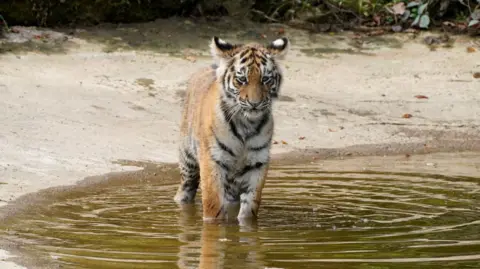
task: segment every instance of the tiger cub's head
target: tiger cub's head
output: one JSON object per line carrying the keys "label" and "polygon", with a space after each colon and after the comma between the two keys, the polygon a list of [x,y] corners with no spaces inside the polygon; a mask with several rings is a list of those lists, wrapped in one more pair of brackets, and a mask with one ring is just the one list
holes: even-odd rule
{"label": "tiger cub's head", "polygon": [[212,55],[217,61],[218,66],[217,71],[217,77],[223,87],[222,96],[223,102],[227,104],[237,112],[241,112],[246,117],[250,119],[258,118],[270,111],[272,99],[277,98],[282,81],[282,74],[276,60],[284,57],[288,50],[289,44],[289,40],[285,37],[277,39],[266,46],[255,44],[231,44],[215,36],[210,45]]}

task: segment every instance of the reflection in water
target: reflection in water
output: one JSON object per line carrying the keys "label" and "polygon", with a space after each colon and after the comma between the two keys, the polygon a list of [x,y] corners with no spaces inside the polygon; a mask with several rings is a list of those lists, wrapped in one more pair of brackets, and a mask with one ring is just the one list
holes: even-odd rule
{"label": "reflection in water", "polygon": [[100,187],[88,187],[72,190],[20,211],[3,222],[0,236],[14,244],[25,243],[22,251],[36,260],[46,256],[48,263],[44,268],[54,268],[53,264],[66,268],[126,268],[362,268],[431,268],[439,266],[450,268],[480,268],[480,179],[463,176],[450,177],[430,174],[368,172],[326,172],[313,165],[300,167],[273,167],[267,183],[258,222],[238,224],[236,220],[231,222],[203,223],[201,216],[200,197],[195,205],[189,205],[179,208],[172,200],[177,184],[177,179],[167,179],[160,172],[146,180],[134,180],[130,183],[115,184],[115,180]]}
{"label": "reflection in water", "polygon": [[[182,230],[179,234],[179,241],[186,244],[180,247],[177,265],[180,269],[193,268],[205,269],[210,268],[233,268],[229,264],[237,266],[241,265],[247,268],[265,268],[262,264],[262,259],[259,254],[260,249],[257,238],[249,235],[253,235],[257,230],[258,226],[256,221],[245,222],[239,225],[233,221],[226,223],[221,221],[200,223],[197,214],[201,214],[201,210],[197,210],[196,205],[182,205],[179,215],[179,226]],[[244,251],[236,251],[235,244],[241,244]],[[201,229],[201,235],[198,239],[196,235],[198,229]]]}

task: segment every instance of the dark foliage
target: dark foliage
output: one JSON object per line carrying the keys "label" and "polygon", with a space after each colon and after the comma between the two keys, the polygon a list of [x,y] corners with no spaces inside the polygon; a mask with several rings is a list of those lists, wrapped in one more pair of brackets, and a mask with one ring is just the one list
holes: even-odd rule
{"label": "dark foliage", "polygon": [[[352,24],[372,26],[393,26],[405,28],[412,27],[427,28],[431,25],[437,25],[446,20],[463,23],[467,26],[479,28],[480,10],[480,0],[265,0],[261,1],[249,0],[2,0],[0,4],[0,14],[11,24],[50,26],[76,24],[97,24],[103,22],[118,23],[141,22],[174,16],[187,16],[204,17],[221,16],[225,15],[267,22],[287,22],[298,21],[316,24]],[[399,5],[403,5],[404,12],[399,13]]]}

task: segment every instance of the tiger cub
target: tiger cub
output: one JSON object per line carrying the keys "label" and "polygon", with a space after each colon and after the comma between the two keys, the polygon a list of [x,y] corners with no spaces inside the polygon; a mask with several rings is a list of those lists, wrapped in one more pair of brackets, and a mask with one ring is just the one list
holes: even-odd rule
{"label": "tiger cub", "polygon": [[228,206],[240,203],[237,219],[257,218],[266,175],[268,169],[274,124],[272,112],[272,100],[278,96],[282,82],[282,73],[277,61],[286,55],[290,41],[285,37],[277,39],[266,46],[258,44],[231,44],[217,37],[213,37],[210,48],[216,64],[197,72],[189,79],[180,129],[181,133],[179,152],[179,163],[181,182],[174,199],[179,204],[193,203],[199,184],[202,192],[203,220],[225,218]]}

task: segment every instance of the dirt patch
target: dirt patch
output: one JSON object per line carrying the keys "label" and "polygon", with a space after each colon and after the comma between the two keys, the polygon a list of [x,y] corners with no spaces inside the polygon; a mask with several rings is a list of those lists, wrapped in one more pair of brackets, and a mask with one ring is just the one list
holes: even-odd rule
{"label": "dirt patch", "polygon": [[136,83],[141,86],[147,89],[148,90],[153,90],[153,86],[155,82],[153,79],[145,78],[139,78],[135,80]]}
{"label": "dirt patch", "polygon": [[131,109],[139,111],[143,111],[147,110],[143,107],[138,105],[134,105],[130,106]]}
{"label": "dirt patch", "polygon": [[375,56],[375,54],[364,52],[359,50],[349,49],[326,48],[312,48],[310,49],[303,49],[300,51],[304,53],[308,56],[323,57],[323,55],[328,54],[347,54],[358,55],[371,56]]}
{"label": "dirt patch", "polygon": [[295,99],[289,96],[284,95],[280,95],[278,99],[279,101],[286,102],[295,102]]}
{"label": "dirt patch", "polygon": [[186,95],[186,91],[184,90],[178,90],[175,92],[175,96],[181,101],[179,102],[183,102]]}
{"label": "dirt patch", "polygon": [[248,21],[241,21],[224,17],[216,21],[206,22],[202,20],[180,18],[162,19],[146,23],[122,24],[103,24],[96,26],[78,27],[74,29],[58,27],[55,31],[45,28],[12,26],[13,32],[7,34],[5,39],[0,40],[0,51],[4,53],[17,53],[31,51],[48,54],[55,53],[64,53],[70,49],[86,46],[86,42],[102,46],[102,51],[108,53],[133,50],[142,51],[151,51],[169,55],[174,57],[187,58],[191,61],[210,58],[209,52],[205,49],[214,34],[233,42],[253,42],[266,43],[278,37],[285,35],[289,36],[296,46],[303,46],[299,51],[311,56],[321,57],[340,54],[367,55],[374,55],[376,50],[382,48],[391,48],[400,49],[403,45],[403,41],[413,37],[407,34],[394,36],[374,37],[364,36],[360,34],[360,38],[350,32],[338,33],[334,35],[314,34],[280,24],[258,24]]}
{"label": "dirt patch", "polygon": [[349,112],[348,113],[356,115],[363,117],[375,116],[377,114],[372,111],[366,110],[349,109],[345,111]]}

